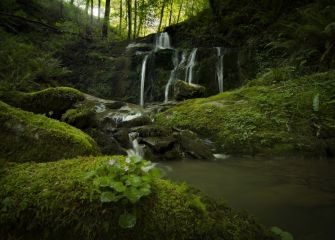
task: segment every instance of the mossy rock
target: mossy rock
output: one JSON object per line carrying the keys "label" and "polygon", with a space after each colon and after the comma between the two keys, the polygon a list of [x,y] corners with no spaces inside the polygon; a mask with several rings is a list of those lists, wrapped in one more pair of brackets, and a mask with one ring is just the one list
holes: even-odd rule
{"label": "mossy rock", "polygon": [[9,160],[7,161],[21,162],[34,161],[38,162],[43,161],[51,161],[65,158],[69,158],[82,155],[95,155],[99,153],[98,147],[97,146],[93,139],[81,131],[69,125],[46,117],[42,115],[37,115],[10,106],[0,101],[0,157]]}
{"label": "mossy rock", "polygon": [[[88,157],[49,163],[26,163],[7,167],[1,174],[0,183],[2,187],[0,194],[1,211],[0,216],[0,232],[2,239],[124,239],[142,240],[158,239],[177,240],[188,239],[264,240],[272,239],[265,230],[250,217],[235,211],[202,195],[198,192],[184,185],[177,185],[165,180],[157,180],[152,185],[152,193],[133,205],[118,203],[101,203],[99,193],[91,194],[92,184],[86,177],[88,173],[112,158],[121,160],[122,156],[117,156],[107,157]],[[118,225],[118,217],[126,211],[135,211],[137,216],[137,222],[133,229],[123,229]]]}
{"label": "mossy rock", "polygon": [[335,135],[335,71],[325,72],[295,79],[287,79],[281,82],[263,85],[263,81],[255,80],[249,85],[236,90],[227,92],[208,98],[188,100],[160,114],[156,118],[157,124],[191,130],[201,135],[210,137],[224,147],[224,152],[232,154],[263,155],[269,156],[310,155],[327,156],[331,157],[335,155],[333,146]]}
{"label": "mossy rock", "polygon": [[84,94],[77,90],[72,88],[66,87],[58,87],[56,88],[49,88],[41,91],[29,93],[15,92],[0,92],[0,100],[8,104],[22,109],[28,111],[40,114],[45,114],[54,118],[58,118],[75,104],[80,101],[84,101]]}

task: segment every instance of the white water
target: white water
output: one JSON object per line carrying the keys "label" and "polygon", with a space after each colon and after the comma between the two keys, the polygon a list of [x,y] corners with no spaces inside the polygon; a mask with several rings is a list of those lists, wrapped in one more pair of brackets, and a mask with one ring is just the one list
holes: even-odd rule
{"label": "white water", "polygon": [[130,133],[129,134],[129,138],[130,142],[132,145],[132,149],[127,150],[127,153],[128,157],[134,157],[132,156],[138,157],[142,159],[144,155],[143,147],[145,146],[139,144],[137,139],[138,137],[138,133],[136,132],[132,132]]}
{"label": "white water", "polygon": [[164,33],[160,33],[156,35],[155,48],[156,51],[160,49],[168,49],[172,48],[171,45],[170,37],[167,32],[162,32]]}
{"label": "white water", "polygon": [[186,67],[186,76],[185,81],[189,83],[192,83],[193,81],[193,70],[196,63],[196,58],[197,50],[199,49],[195,48],[194,48],[191,53],[189,59],[189,61]]}
{"label": "white water", "polygon": [[173,56],[173,60],[174,68],[171,72],[170,75],[170,77],[167,84],[166,83],[165,92],[165,103],[168,102],[169,92],[171,84],[175,81],[176,77],[176,75],[178,68],[179,64],[178,63],[179,61],[178,56],[178,52],[176,49]]}
{"label": "white water", "polygon": [[216,47],[217,51],[218,60],[216,68],[216,72],[218,81],[219,92],[223,92],[223,77],[224,65],[223,67],[224,54],[223,49],[220,47]]}
{"label": "white water", "polygon": [[144,106],[144,92],[145,82],[146,70],[147,62],[149,55],[149,54],[145,56],[142,63],[141,78],[141,82],[140,103],[141,106]]}

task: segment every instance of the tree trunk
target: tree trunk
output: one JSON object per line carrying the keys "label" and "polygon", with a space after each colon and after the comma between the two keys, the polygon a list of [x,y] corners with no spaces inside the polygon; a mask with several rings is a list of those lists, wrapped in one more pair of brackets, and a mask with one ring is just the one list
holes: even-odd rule
{"label": "tree trunk", "polygon": [[119,32],[120,36],[122,32],[122,24],[123,10],[123,0],[120,0],[119,15]]}
{"label": "tree trunk", "polygon": [[138,5],[137,0],[135,0],[134,3],[134,23],[133,38],[136,38],[137,24],[138,13],[137,10],[138,8],[137,3]]}
{"label": "tree trunk", "polygon": [[131,38],[132,30],[132,4],[131,0],[127,0],[127,4],[128,20],[128,40],[132,39]]}
{"label": "tree trunk", "polygon": [[160,20],[158,28],[158,31],[159,33],[162,25],[162,21],[164,16],[165,2],[167,0],[163,0],[162,5],[160,16]]}
{"label": "tree trunk", "polygon": [[110,15],[110,4],[111,0],[106,0],[105,9],[104,22],[102,28],[102,38],[107,38],[108,34],[109,23]]}
{"label": "tree trunk", "polygon": [[177,25],[179,23],[180,19],[181,11],[183,6],[184,0],[182,0],[180,5],[177,19]]}
{"label": "tree trunk", "polygon": [[171,1],[170,4],[170,11],[169,15],[170,13],[169,20],[169,24],[167,25],[171,26],[172,21],[173,7],[173,0],[169,0]]}
{"label": "tree trunk", "polygon": [[85,10],[85,14],[88,14],[89,4],[90,0],[86,0]]}
{"label": "tree trunk", "polygon": [[101,0],[98,0],[98,19],[100,22],[101,8]]}
{"label": "tree trunk", "polygon": [[63,12],[64,4],[64,0],[61,0],[60,5],[60,16],[63,17]]}
{"label": "tree trunk", "polygon": [[70,4],[71,2],[71,5],[74,5],[74,0],[71,0]]}
{"label": "tree trunk", "polygon": [[93,23],[93,0],[90,0],[90,9],[91,7],[90,15],[91,13],[90,20],[92,25]]}

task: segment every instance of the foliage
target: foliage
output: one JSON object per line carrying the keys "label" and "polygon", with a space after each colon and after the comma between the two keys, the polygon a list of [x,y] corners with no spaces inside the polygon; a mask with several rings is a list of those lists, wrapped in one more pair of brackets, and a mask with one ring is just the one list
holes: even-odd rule
{"label": "foliage", "polygon": [[50,84],[54,79],[58,79],[69,73],[69,70],[61,66],[60,61],[49,54],[42,51],[32,44],[25,41],[20,37],[5,33],[4,31],[0,29],[0,34],[2,37],[0,44],[0,90],[25,90],[48,83]]}
{"label": "foliage", "polygon": [[312,66],[317,70],[321,68],[326,69],[335,67],[334,58],[335,60],[335,8],[334,4],[324,5],[315,3],[302,8],[298,9],[297,13],[298,19],[295,21],[289,20],[282,23],[277,39],[271,42],[270,45],[273,49],[284,49],[284,56],[291,58],[291,61],[297,63],[297,65],[301,67],[305,66]]}
{"label": "foliage", "polygon": [[[102,203],[107,203],[128,200],[132,205],[139,201],[143,197],[148,196],[151,192],[151,185],[156,179],[160,178],[161,174],[160,170],[153,165],[151,162],[143,160],[140,156],[129,156],[125,159],[118,160],[112,159],[88,174],[87,178],[93,181],[94,189],[92,189],[92,195],[95,192],[100,192],[100,199]],[[128,228],[133,227],[136,222],[136,216],[128,213],[120,216],[119,223],[121,227]]]}
{"label": "foliage", "polygon": [[293,236],[288,232],[284,231],[278,227],[272,227],[271,230],[273,233],[279,236],[280,236],[280,240],[294,240]]}

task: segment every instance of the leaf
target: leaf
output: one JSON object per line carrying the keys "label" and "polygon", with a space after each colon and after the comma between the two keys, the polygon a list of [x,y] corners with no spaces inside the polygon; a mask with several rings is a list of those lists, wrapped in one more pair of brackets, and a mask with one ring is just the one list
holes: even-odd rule
{"label": "leaf", "polygon": [[126,213],[122,214],[119,218],[119,226],[125,229],[129,228],[133,228],[136,224],[136,220],[137,220],[135,215],[129,213]]}
{"label": "leaf", "polygon": [[319,100],[320,95],[318,94],[316,94],[313,98],[313,111],[317,112],[319,111],[320,99]]}
{"label": "leaf", "polygon": [[288,232],[284,231],[278,227],[273,227],[271,228],[271,232],[272,232],[280,237],[281,240],[294,240],[293,236]]}
{"label": "leaf", "polygon": [[154,168],[149,171],[149,175],[150,175],[152,179],[157,179],[161,177],[162,177],[162,173],[160,169],[156,168]]}
{"label": "leaf", "polygon": [[132,186],[137,187],[142,185],[142,179],[138,176],[134,175],[130,175],[126,181],[127,185],[128,185]]}
{"label": "leaf", "polygon": [[143,196],[143,193],[136,188],[132,187],[131,187],[127,189],[124,194],[125,194],[126,198],[132,203],[134,204],[135,203]]}
{"label": "leaf", "polygon": [[118,199],[114,193],[107,191],[109,192],[103,192],[101,195],[101,202],[105,203],[114,202],[118,200]]}
{"label": "leaf", "polygon": [[126,190],[126,186],[121,182],[112,182],[108,185],[116,191],[119,192],[124,192]]}
{"label": "leaf", "polygon": [[109,187],[113,181],[112,180],[110,177],[98,177],[100,178],[96,178],[94,181],[94,183],[96,186],[103,187]]}

